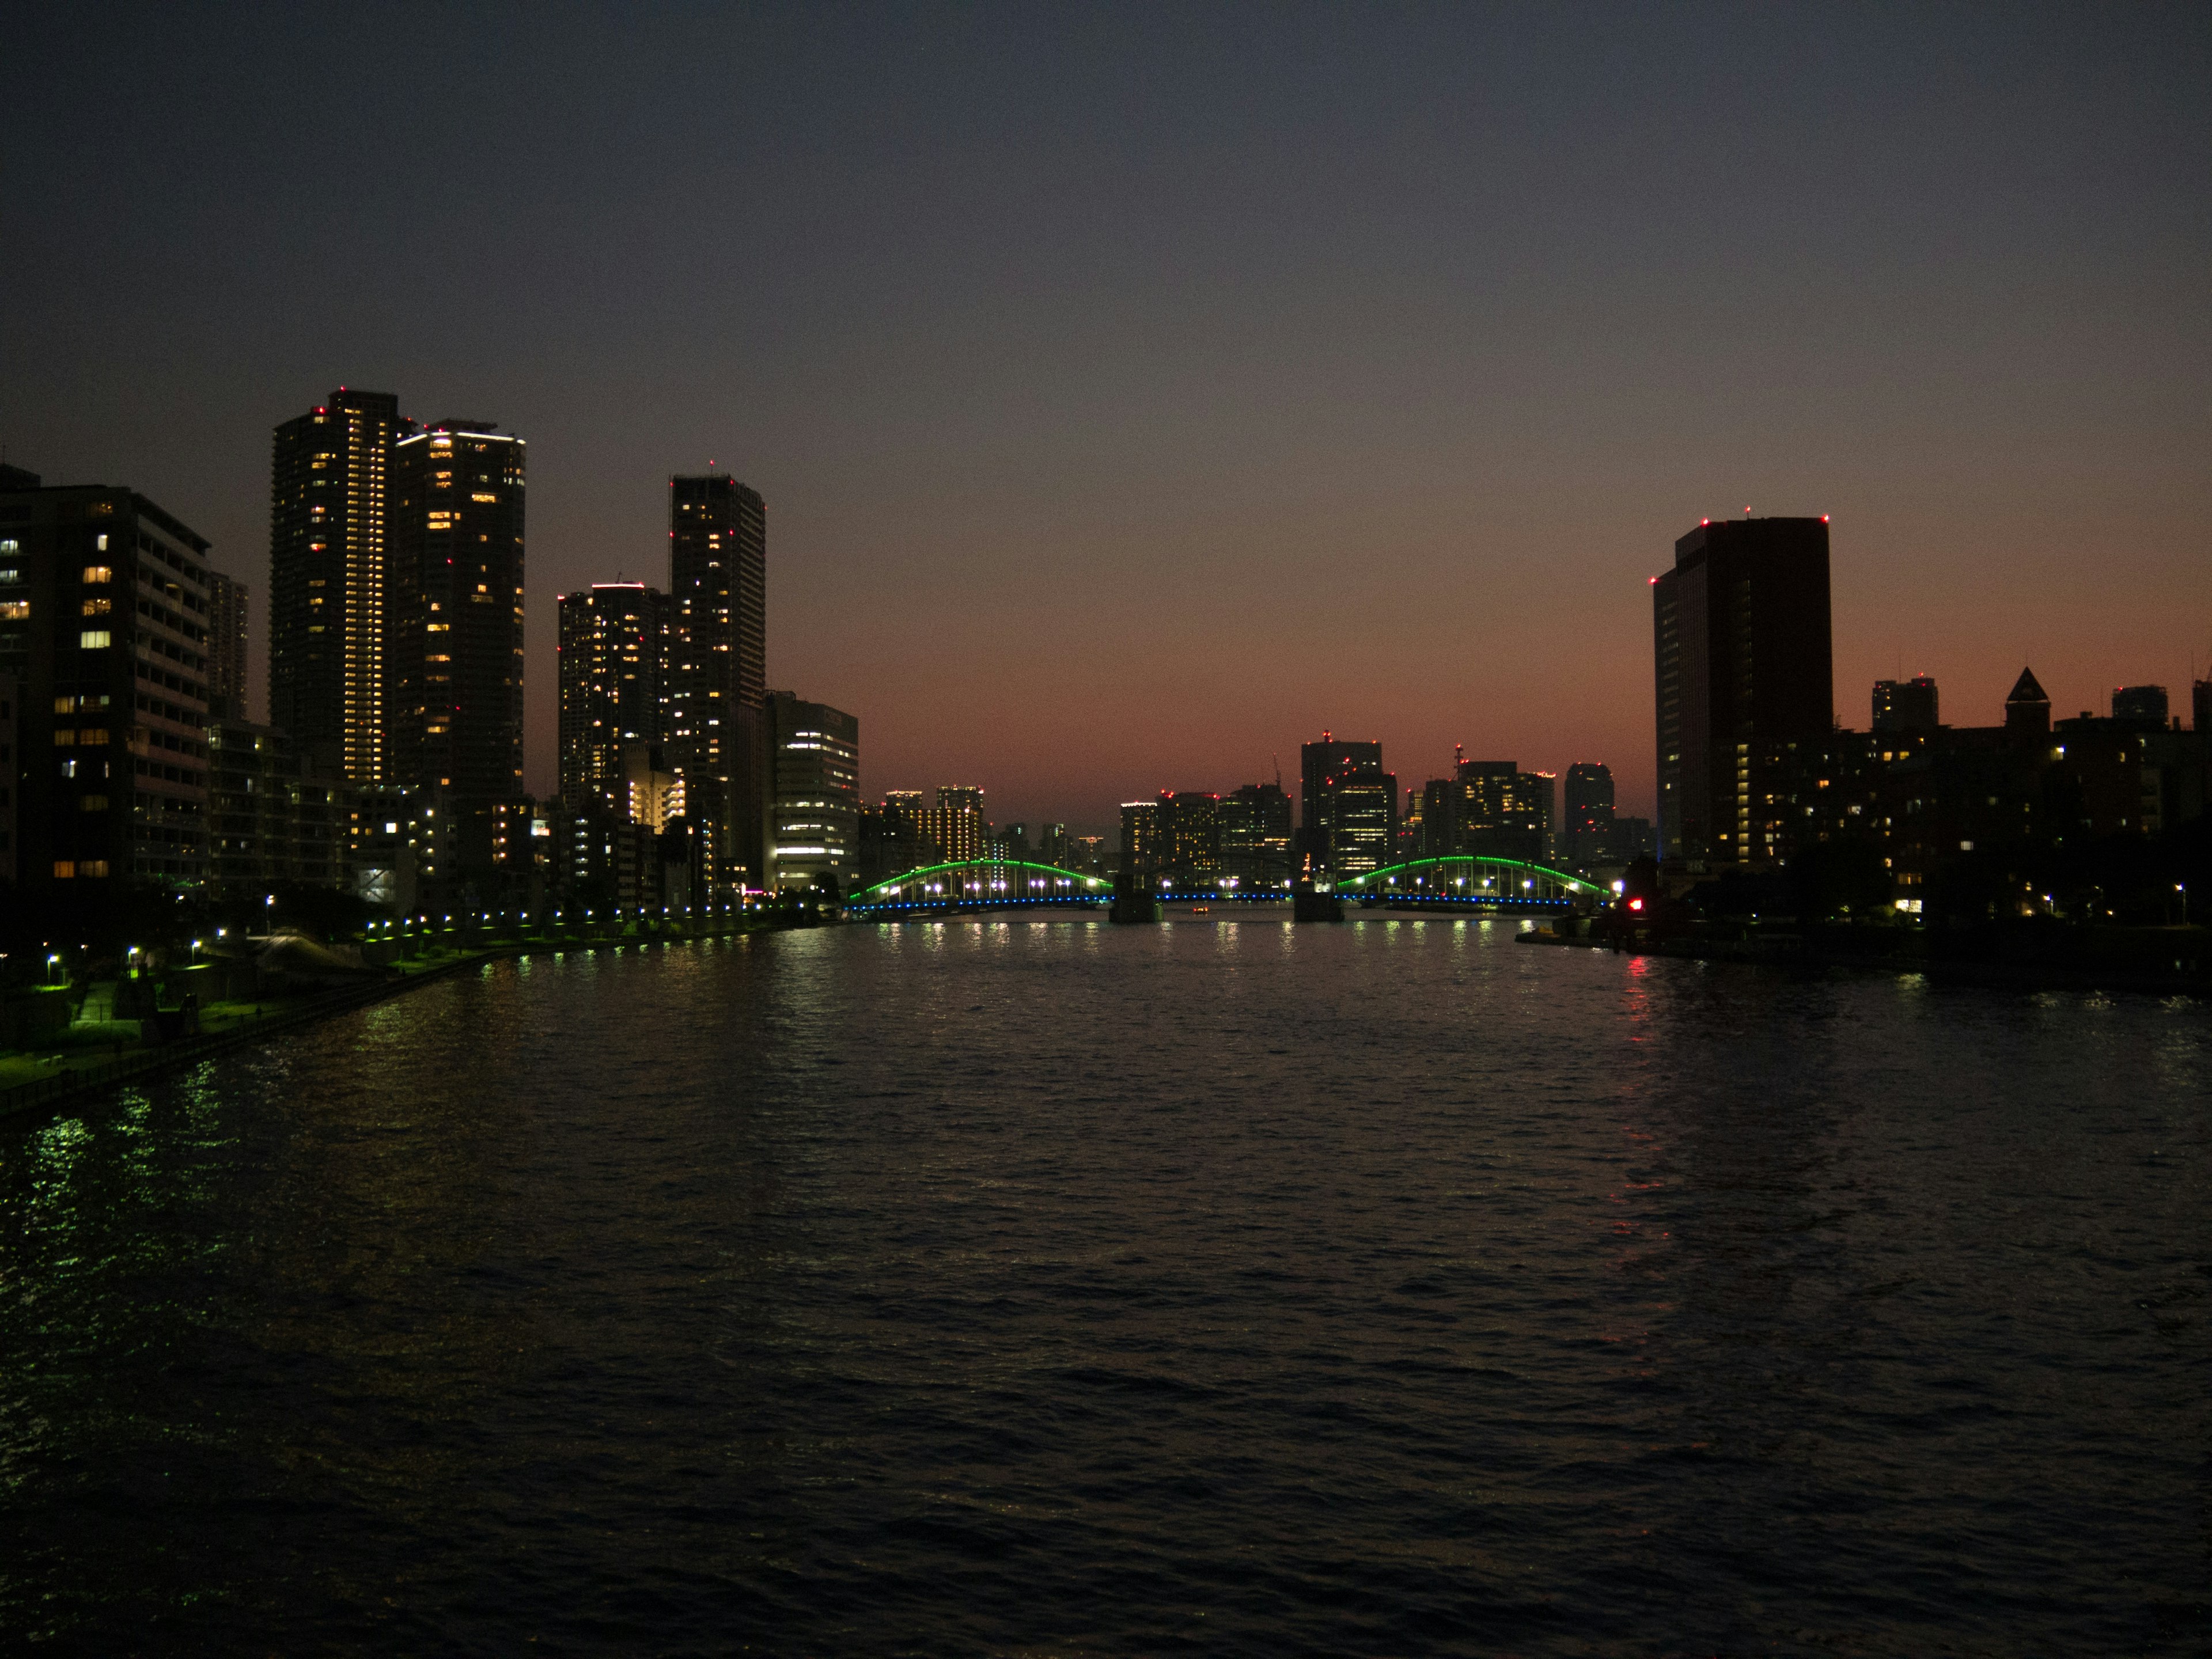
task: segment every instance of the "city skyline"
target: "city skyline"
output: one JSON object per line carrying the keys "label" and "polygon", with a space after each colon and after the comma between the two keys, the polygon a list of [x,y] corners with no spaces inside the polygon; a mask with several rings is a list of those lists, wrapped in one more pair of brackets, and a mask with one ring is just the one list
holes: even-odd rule
{"label": "city skyline", "polygon": [[[0,361],[0,444],[49,481],[135,488],[197,530],[268,618],[268,432],[337,384],[392,388],[416,411],[488,410],[532,445],[526,787],[556,790],[555,595],[622,577],[660,580],[670,473],[733,472],[775,513],[766,683],[827,696],[866,722],[865,793],[972,780],[1006,817],[1108,828],[1122,799],[1268,780],[1322,729],[1379,741],[1402,779],[1443,773],[1453,744],[1546,770],[1608,764],[1624,812],[1653,811],[1646,582],[1700,518],[1831,517],[1837,712],[1856,726],[1875,680],[1933,676],[1954,722],[1989,723],[2027,663],[2063,712],[2105,708],[2117,684],[2187,685],[2212,654],[2204,289],[2207,23],[2182,10],[2098,19],[2024,9],[1997,21],[1682,17],[1585,22],[1420,13],[1355,31],[1321,12],[1195,14],[1149,31],[1000,15],[915,15],[842,31],[770,12],[732,31],[744,113],[715,128],[685,29],[627,31],[611,85],[586,75],[609,44],[574,18],[463,31],[481,50],[403,76],[374,26],[295,18],[258,32],[149,14],[93,54],[64,18],[33,20],[20,213],[53,226],[55,256],[17,272]],[[92,76],[130,86],[176,64],[210,88],[161,124],[64,140]],[[343,88],[393,139],[375,178],[343,166],[301,100]],[[1758,129],[1680,121],[1684,96],[1720,82],[1761,88]],[[498,142],[518,162],[500,187],[447,177],[454,143]],[[188,256],[181,283],[112,242],[125,222]],[[349,64],[312,88],[281,72],[295,60]],[[489,67],[504,48],[534,67],[512,85]]]}

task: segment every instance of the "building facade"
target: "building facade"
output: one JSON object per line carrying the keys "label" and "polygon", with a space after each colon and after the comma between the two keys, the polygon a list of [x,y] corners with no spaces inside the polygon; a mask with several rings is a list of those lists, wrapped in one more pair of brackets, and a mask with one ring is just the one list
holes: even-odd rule
{"label": "building facade", "polygon": [[391,779],[391,501],[394,445],[407,429],[393,395],[339,388],[327,403],[276,428],[272,441],[269,673],[269,721],[289,732],[313,764],[325,775],[374,785]]}
{"label": "building facade", "polygon": [[523,796],[523,747],[526,445],[481,422],[444,421],[404,436],[393,447],[390,564],[393,714],[388,773],[399,784],[449,793],[459,824],[451,862],[456,876],[476,876],[491,868],[490,809]]}
{"label": "building facade", "polygon": [[1382,769],[1380,743],[1340,741],[1325,731],[1320,741],[1301,745],[1302,813],[1298,850],[1315,872],[1339,879],[1382,867],[1393,860],[1398,805],[1395,777]]}
{"label": "building facade", "polygon": [[934,805],[921,811],[921,837],[936,848],[939,860],[945,862],[957,862],[985,858],[989,851],[990,827],[984,811],[984,791],[978,786],[939,786]]}
{"label": "building facade", "polygon": [[1774,779],[1765,758],[1791,744],[1820,744],[1833,728],[1827,521],[1823,518],[1776,518],[1707,522],[1677,540],[1674,568],[1652,580],[1660,839],[1663,856],[1698,864],[1759,864],[1780,856]]}
{"label": "building facade", "polygon": [[64,893],[88,903],[125,878],[190,884],[205,875],[210,655],[210,578],[207,541],[136,491],[100,485],[41,488],[36,477],[12,468],[0,482],[0,673],[15,681],[14,842],[19,888],[48,899]]}
{"label": "building facade", "polygon": [[642,583],[599,584],[559,598],[559,780],[561,801],[574,810],[595,799],[612,799],[626,787],[625,745],[664,744],[664,595]]}
{"label": "building facade", "polygon": [[784,690],[769,693],[767,702],[775,760],[773,837],[769,854],[774,890],[787,891],[822,885],[842,896],[854,884],[859,868],[858,720],[853,715]]}
{"label": "building facade", "polygon": [[727,475],[711,474],[670,479],[670,566],[666,617],[665,741],[672,765],[684,775],[693,821],[708,840],[710,867],[719,887],[763,886],[766,879],[772,772],[765,702],[765,509],[762,495]]}
{"label": "building facade", "polygon": [[222,717],[243,719],[246,716],[249,612],[247,585],[211,568],[209,573],[209,681],[211,712]]}
{"label": "building facade", "polygon": [[1575,868],[1611,862],[1614,856],[1615,825],[1615,787],[1609,766],[1601,763],[1575,763],[1565,772],[1559,853],[1564,862]]}
{"label": "building facade", "polygon": [[1221,799],[1219,806],[1221,872],[1224,880],[1241,890],[1288,890],[1292,879],[1294,830],[1291,801],[1278,782],[1243,785]]}

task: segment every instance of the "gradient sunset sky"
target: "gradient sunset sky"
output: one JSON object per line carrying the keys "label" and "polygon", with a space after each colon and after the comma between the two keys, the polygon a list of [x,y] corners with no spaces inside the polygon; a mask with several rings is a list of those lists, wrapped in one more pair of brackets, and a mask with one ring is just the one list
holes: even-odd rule
{"label": "gradient sunset sky", "polygon": [[259,695],[270,428],[344,384],[398,392],[410,414],[490,418],[529,440],[529,782],[554,787],[555,595],[598,579],[665,580],[665,477],[719,462],[769,504],[769,680],[860,716],[865,790],[981,782],[996,816],[1106,825],[1120,799],[1294,775],[1302,738],[1376,737],[1403,786],[1445,769],[1453,746],[1544,769],[1607,761],[1627,811],[1650,811],[1653,766],[1649,578],[1701,516],[1832,514],[1838,715],[1862,727],[1875,677],[1932,672],[1952,724],[1989,723],[2024,660],[2068,714],[2145,680],[2186,698],[2212,647],[2212,13],[2197,5],[1814,7],[21,8],[9,24],[0,182],[0,445],[49,481],[133,484],[214,540],[216,562],[252,585]]}

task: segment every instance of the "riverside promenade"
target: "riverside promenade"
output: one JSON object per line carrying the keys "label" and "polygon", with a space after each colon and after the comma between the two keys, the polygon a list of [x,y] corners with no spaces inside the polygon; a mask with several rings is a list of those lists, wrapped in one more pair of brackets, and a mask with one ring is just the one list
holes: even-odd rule
{"label": "riverside promenade", "polygon": [[[505,931],[482,924],[410,930],[389,938],[371,938],[359,946],[364,966],[349,974],[318,975],[256,996],[216,1001],[194,1011],[192,1031],[161,1041],[157,1019],[79,1018],[58,1042],[0,1054],[0,1121],[50,1113],[74,1100],[193,1064],[222,1052],[399,996],[432,982],[503,959],[574,951],[660,949],[807,924],[787,912],[749,908],[709,920],[658,920],[595,927],[588,923]],[[112,1007],[112,985],[94,983],[82,1006],[100,1006],[103,988]]]}

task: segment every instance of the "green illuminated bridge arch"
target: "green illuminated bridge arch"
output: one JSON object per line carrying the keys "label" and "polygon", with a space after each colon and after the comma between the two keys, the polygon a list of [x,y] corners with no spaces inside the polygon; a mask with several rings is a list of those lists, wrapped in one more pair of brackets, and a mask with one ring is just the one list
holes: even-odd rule
{"label": "green illuminated bridge arch", "polygon": [[1383,902],[1389,904],[1522,910],[1570,908],[1577,901],[1604,899],[1611,895],[1601,884],[1547,866],[1501,857],[1462,856],[1425,859],[1387,867],[1339,881],[1335,890],[1340,897]]}
{"label": "green illuminated bridge arch", "polygon": [[1092,905],[1111,902],[1111,887],[1103,878],[1046,865],[1012,860],[975,860],[913,869],[853,893],[844,902],[847,912],[878,915],[1035,905]]}

